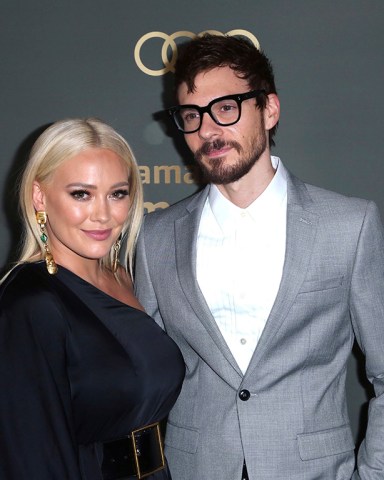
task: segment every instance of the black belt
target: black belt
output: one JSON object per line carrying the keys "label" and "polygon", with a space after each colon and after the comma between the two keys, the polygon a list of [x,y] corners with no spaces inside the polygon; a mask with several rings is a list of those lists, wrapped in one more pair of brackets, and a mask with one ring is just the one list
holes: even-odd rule
{"label": "black belt", "polygon": [[102,468],[103,480],[121,480],[134,477],[132,478],[142,479],[164,468],[165,466],[165,461],[159,423],[155,423],[133,431],[128,435],[122,438],[112,441],[103,443],[103,459]]}

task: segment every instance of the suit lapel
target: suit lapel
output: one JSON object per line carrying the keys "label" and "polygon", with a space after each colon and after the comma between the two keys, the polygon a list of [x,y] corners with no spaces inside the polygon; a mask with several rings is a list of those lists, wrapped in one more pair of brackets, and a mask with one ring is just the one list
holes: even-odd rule
{"label": "suit lapel", "polygon": [[[284,322],[304,279],[311,256],[315,237],[317,232],[318,215],[313,212],[313,203],[303,182],[288,174],[287,230],[286,237],[286,251],[282,277],[278,293],[263,332],[246,373],[247,377],[257,365],[267,350],[269,345]],[[211,313],[197,282],[196,275],[196,247],[199,222],[205,202],[209,192],[209,186],[193,199],[187,208],[186,214],[175,221],[176,254],[177,270],[182,288],[187,299],[195,313],[217,347],[233,369],[232,384],[238,385],[242,374]]]}
{"label": "suit lapel", "polygon": [[206,189],[193,199],[187,208],[187,214],[175,221],[176,257],[176,266],[180,281],[181,286],[187,299],[195,313],[222,354],[236,372],[236,383],[239,383],[242,373],[237,364],[230,350],[223,337],[199,287],[196,276],[196,248],[199,223],[204,205],[209,192],[209,186]]}
{"label": "suit lapel", "polygon": [[258,343],[246,374],[247,377],[257,365],[263,356],[268,350],[268,346],[282,326],[304,280],[311,256],[315,238],[317,233],[318,215],[312,211],[313,203],[303,182],[288,174],[287,230],[286,235],[286,248],[285,259],[280,287],[263,332]]}

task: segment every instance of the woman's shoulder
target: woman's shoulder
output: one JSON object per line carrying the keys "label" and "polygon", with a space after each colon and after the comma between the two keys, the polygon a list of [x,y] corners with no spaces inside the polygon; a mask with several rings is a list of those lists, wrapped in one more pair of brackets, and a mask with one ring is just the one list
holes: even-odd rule
{"label": "woman's shoulder", "polygon": [[39,289],[45,289],[47,282],[47,278],[48,272],[44,271],[44,264],[41,262],[32,262],[30,263],[25,263],[19,264],[12,269],[5,278],[0,286],[0,293],[1,297],[17,290],[21,293],[26,293],[33,290],[34,292]]}
{"label": "woman's shoulder", "polygon": [[18,350],[21,346],[26,351],[34,351],[36,347],[40,350],[45,352],[46,358],[53,359],[61,359],[65,350],[70,330],[67,308],[60,292],[59,282],[46,271],[44,262],[20,264],[14,268],[6,278],[0,287],[0,350],[4,349],[8,350],[13,349]]}
{"label": "woman's shoulder", "polygon": [[0,312],[19,315],[25,312],[30,317],[33,315],[38,317],[38,312],[44,311],[48,312],[53,310],[57,313],[60,309],[60,303],[56,288],[51,276],[46,270],[44,262],[36,262],[32,263],[24,263],[16,266],[8,275],[0,286]]}

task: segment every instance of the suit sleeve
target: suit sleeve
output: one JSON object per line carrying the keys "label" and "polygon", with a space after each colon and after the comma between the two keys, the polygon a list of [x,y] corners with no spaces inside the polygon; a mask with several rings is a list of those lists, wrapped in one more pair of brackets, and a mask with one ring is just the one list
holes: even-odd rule
{"label": "suit sleeve", "polygon": [[353,480],[372,480],[384,477],[384,245],[383,230],[378,210],[375,204],[371,202],[368,206],[358,245],[352,279],[350,303],[351,307],[351,316],[357,340],[366,358],[366,371],[367,377],[374,387],[375,397],[370,400],[368,424],[365,438],[359,450],[357,470],[353,476]]}
{"label": "suit sleeve", "polygon": [[136,295],[143,306],[147,314],[151,316],[156,322],[160,326],[164,329],[164,324],[159,309],[157,298],[152,283],[148,265],[146,248],[147,248],[145,233],[145,222],[144,222],[139,236],[136,253],[134,285]]}
{"label": "suit sleeve", "polygon": [[55,296],[45,292],[36,293],[32,285],[29,293],[13,289],[6,288],[0,303],[0,478],[11,480],[29,480],[33,478],[41,480],[63,479],[80,480],[81,475],[78,463],[77,444],[74,438],[74,430],[71,411],[69,382],[66,373],[66,347],[67,329],[60,306]]}

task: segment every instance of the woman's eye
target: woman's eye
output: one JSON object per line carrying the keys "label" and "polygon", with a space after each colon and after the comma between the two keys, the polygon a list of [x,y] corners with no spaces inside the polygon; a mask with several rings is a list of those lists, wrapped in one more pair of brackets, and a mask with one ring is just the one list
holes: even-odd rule
{"label": "woman's eye", "polygon": [[128,194],[129,194],[127,189],[119,189],[121,190],[116,190],[116,191],[112,193],[112,197],[116,199],[122,199],[128,196]]}
{"label": "woman's eye", "polygon": [[70,192],[70,195],[74,198],[78,200],[84,200],[88,198],[89,196],[89,192],[85,190],[78,190]]}

